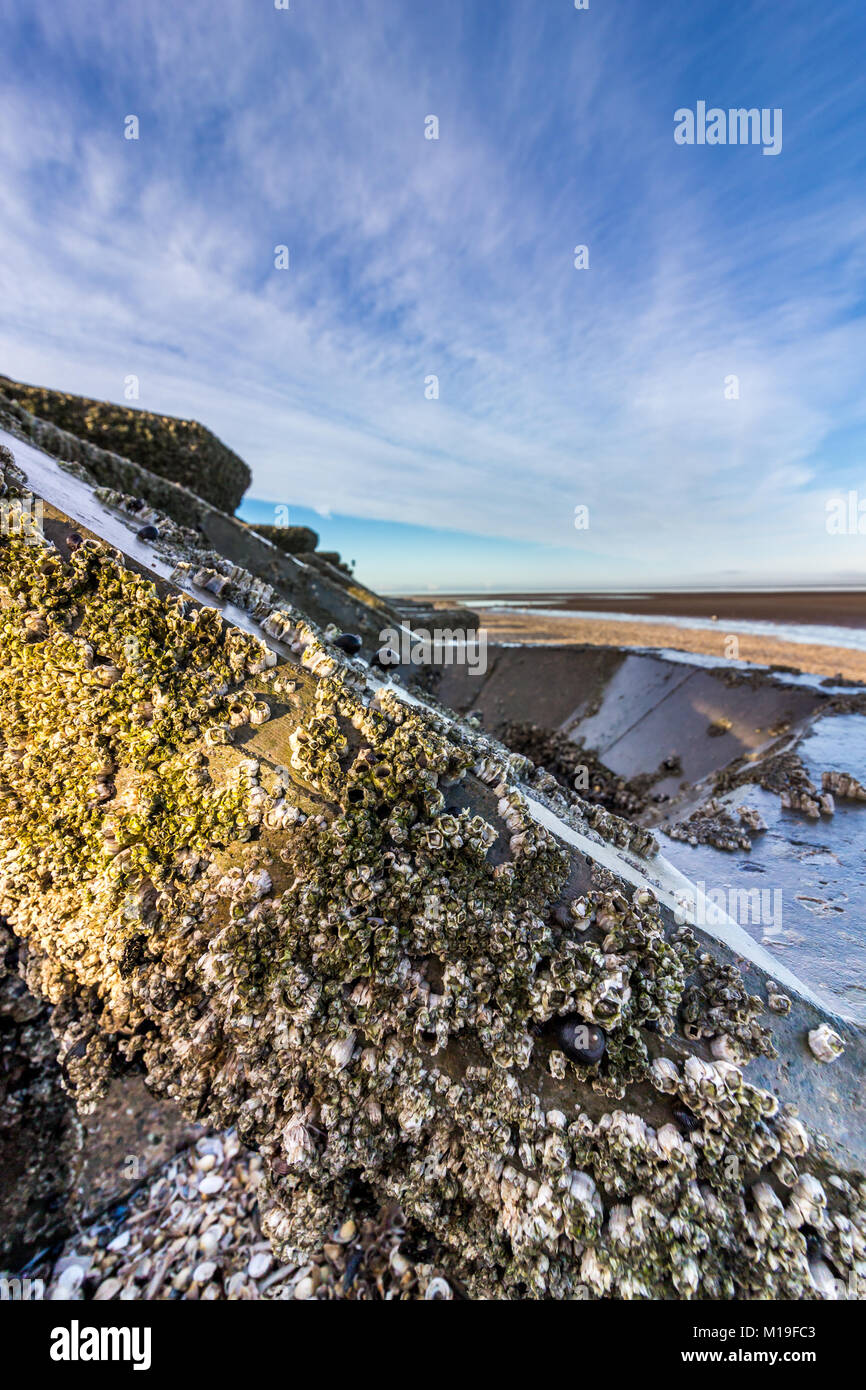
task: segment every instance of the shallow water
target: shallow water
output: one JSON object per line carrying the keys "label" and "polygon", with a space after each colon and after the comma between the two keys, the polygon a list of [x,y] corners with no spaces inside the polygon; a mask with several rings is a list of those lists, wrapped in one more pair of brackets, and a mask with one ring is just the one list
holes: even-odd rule
{"label": "shallow water", "polygon": [[[704,883],[707,889],[722,889],[740,925],[817,993],[830,1007],[859,1022],[866,1021],[866,802],[836,801],[836,815],[815,821],[798,812],[782,810],[777,796],[758,787],[745,787],[718,799],[730,809],[745,804],[758,808],[769,828],[766,833],[752,834],[752,852],[727,853],[706,845],[692,847],[656,831],[663,853],[689,877]],[[819,787],[823,770],[845,770],[866,783],[866,719],[856,714],[820,717],[798,747],[811,780]],[[755,911],[759,899],[730,898],[730,892],[763,889],[762,910]]]}
{"label": "shallow water", "polygon": [[768,637],[801,644],[831,646],[866,651],[866,631],[833,625],[791,624],[749,620],[731,620],[724,622],[715,622],[710,619],[582,610],[541,608],[524,601],[518,603],[474,600],[475,608],[493,612],[509,612],[526,616],[670,626],[677,628],[727,632]]}

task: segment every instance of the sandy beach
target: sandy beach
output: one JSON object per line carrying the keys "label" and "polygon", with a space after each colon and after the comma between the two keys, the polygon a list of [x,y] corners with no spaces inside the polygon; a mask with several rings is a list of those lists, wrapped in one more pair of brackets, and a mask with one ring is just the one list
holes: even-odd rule
{"label": "sandy beach", "polygon": [[[669,611],[656,623],[570,616],[549,616],[545,613],[482,609],[479,614],[490,641],[551,644],[588,643],[593,645],[667,648],[725,659],[733,654],[729,638],[737,637],[736,656],[741,660],[765,666],[787,666],[803,672],[866,682],[866,652],[838,646],[789,641],[779,636],[767,636],[738,631],[736,620],[721,621],[712,629],[683,627],[664,622],[664,616],[680,616],[671,612],[670,595],[660,596]],[[817,604],[801,613],[790,610],[790,620],[843,623],[839,612]],[[754,604],[748,617],[786,621],[771,604]],[[626,612],[628,599],[608,595],[611,611]],[[589,606],[591,597],[581,595],[580,606]],[[457,599],[441,600],[437,597],[435,604],[455,603]],[[852,619],[856,613],[853,604],[846,611]],[[592,607],[598,608],[598,596],[591,596]],[[701,611],[682,616],[705,616]],[[719,613],[727,606],[719,601]]]}

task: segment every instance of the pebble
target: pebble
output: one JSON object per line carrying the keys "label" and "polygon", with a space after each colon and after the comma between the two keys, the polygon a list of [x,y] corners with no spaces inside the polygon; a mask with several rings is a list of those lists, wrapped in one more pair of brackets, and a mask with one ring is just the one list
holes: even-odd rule
{"label": "pebble", "polygon": [[222,1228],[218,1225],[211,1227],[201,1235],[198,1242],[199,1248],[205,1255],[210,1256],[216,1253],[223,1234]]}
{"label": "pebble", "polygon": [[207,1284],[211,1279],[216,1270],[216,1263],[211,1260],[203,1262],[196,1267],[193,1274],[193,1278],[196,1283],[203,1284]]}
{"label": "pebble", "polygon": [[70,1299],[74,1298],[83,1283],[85,1269],[81,1264],[72,1263],[62,1270],[52,1297],[57,1300]]}
{"label": "pebble", "polygon": [[248,1268],[249,1275],[254,1279],[260,1279],[269,1272],[272,1266],[273,1260],[272,1255],[262,1252],[252,1255]]}
{"label": "pebble", "polygon": [[306,1276],[298,1282],[293,1293],[296,1300],[308,1300],[312,1298],[315,1291],[314,1281],[310,1276]]}
{"label": "pebble", "polygon": [[199,1183],[198,1188],[199,1192],[205,1196],[213,1195],[219,1192],[222,1188],[224,1184],[224,1179],[216,1173],[212,1173],[207,1176]]}
{"label": "pebble", "polygon": [[118,1277],[109,1277],[102,1282],[97,1289],[94,1295],[94,1301],[109,1301],[117,1297],[123,1287],[122,1282]]}

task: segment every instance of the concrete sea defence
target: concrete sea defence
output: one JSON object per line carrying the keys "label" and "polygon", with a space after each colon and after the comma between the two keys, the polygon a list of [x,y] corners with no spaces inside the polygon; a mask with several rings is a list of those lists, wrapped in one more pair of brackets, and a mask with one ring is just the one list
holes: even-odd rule
{"label": "concrete sea defence", "polygon": [[862,1034],[763,958],[734,922],[717,932],[674,920],[682,879],[658,854],[650,831],[589,803],[433,699],[392,684],[334,643],[338,633],[232,574],[227,585],[207,589],[181,534],[148,549],[122,501],[24,447],[2,470],[6,515],[40,495],[42,532],[0,537],[2,790],[0,810],[0,908],[19,943],[19,967],[33,994],[50,1002],[63,1077],[85,1114],[115,1078],[134,1072],[193,1119],[236,1130],[263,1157],[266,1229],[277,1252],[318,1249],[335,1223],[394,1204],[443,1244],[472,1297],[834,1297],[866,1272]]}
{"label": "concrete sea defence", "polygon": [[8,402],[17,402],[31,414],[80,440],[135,462],[151,472],[196,491],[209,502],[227,512],[235,511],[252,479],[248,465],[199,422],[159,415],[137,408],[125,407],[50,389],[28,385],[0,376],[0,395]]}

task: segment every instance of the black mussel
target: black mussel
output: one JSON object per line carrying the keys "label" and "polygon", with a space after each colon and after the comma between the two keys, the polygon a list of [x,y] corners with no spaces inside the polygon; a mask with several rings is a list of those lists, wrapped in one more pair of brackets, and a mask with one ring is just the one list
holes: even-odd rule
{"label": "black mussel", "polygon": [[606,1049],[606,1035],[600,1027],[586,1022],[578,1016],[570,1016],[560,1021],[558,1027],[558,1041],[564,1053],[574,1061],[584,1064],[594,1064],[602,1058]]}
{"label": "black mussel", "polygon": [[400,664],[400,657],[398,653],[391,648],[383,647],[374,654],[371,664],[378,669],[386,669]]}

